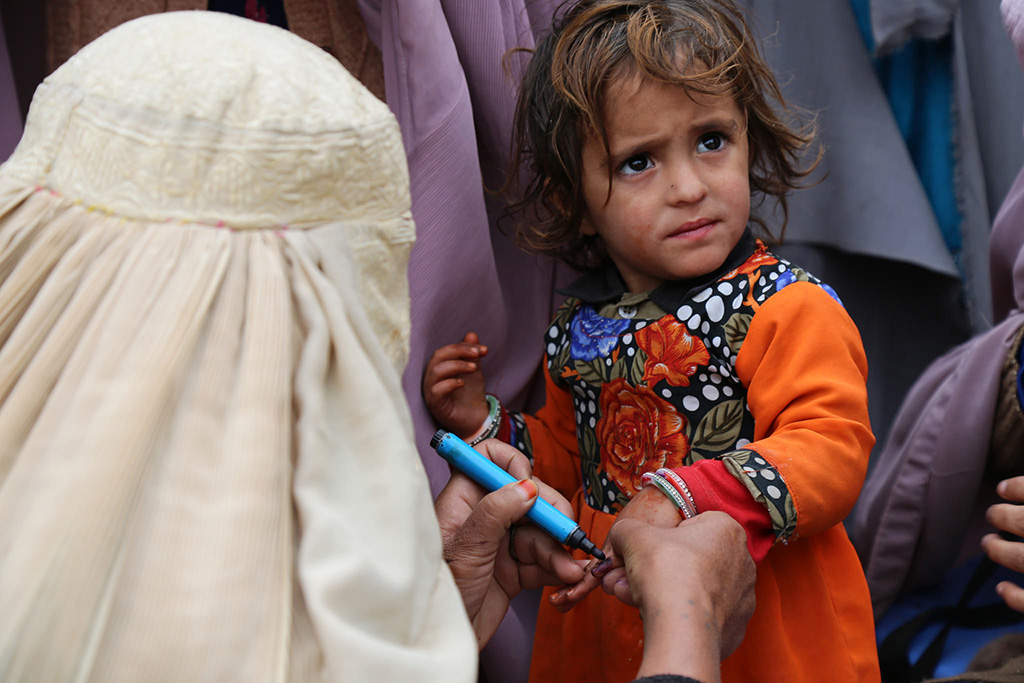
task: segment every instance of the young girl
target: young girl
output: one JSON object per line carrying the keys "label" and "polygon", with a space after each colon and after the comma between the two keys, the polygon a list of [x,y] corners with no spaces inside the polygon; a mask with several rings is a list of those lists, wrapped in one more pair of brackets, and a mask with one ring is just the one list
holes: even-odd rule
{"label": "young girl", "polygon": [[[859,494],[873,441],[867,413],[866,362],[857,329],[829,287],[768,250],[752,233],[751,200],[778,199],[785,214],[785,194],[809,173],[796,160],[811,138],[787,127],[771,106],[782,101],[778,86],[755,46],[740,13],[728,0],[586,0],[557,19],[552,34],[538,44],[521,89],[517,117],[517,157],[530,175],[523,207],[535,208],[527,244],[583,270],[545,335],[547,404],[534,416],[506,412],[486,391],[478,360],[487,353],[474,334],[434,352],[424,375],[426,403],[441,424],[472,442],[497,435],[533,457],[536,475],[573,500],[580,525],[599,544],[617,517],[636,517],[667,526],[706,510],[725,510],[743,525],[758,569],[757,608],[742,645],[723,664],[723,681],[870,681],[879,679],[869,595],[859,563],[841,524]],[[530,678],[536,681],[624,681],[635,673],[643,648],[638,611],[599,591],[580,601],[598,581],[592,577],[580,585],[547,592],[538,619]]]}

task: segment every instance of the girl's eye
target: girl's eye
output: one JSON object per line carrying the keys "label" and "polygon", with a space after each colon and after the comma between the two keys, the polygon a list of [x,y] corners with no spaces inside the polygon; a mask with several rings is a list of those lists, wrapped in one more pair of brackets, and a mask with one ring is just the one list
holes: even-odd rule
{"label": "girl's eye", "polygon": [[722,148],[725,143],[725,137],[720,133],[708,133],[700,136],[697,147],[698,153],[716,151]]}
{"label": "girl's eye", "polygon": [[629,158],[620,166],[619,171],[624,174],[628,175],[637,174],[642,172],[653,166],[649,157],[644,154],[640,154]]}

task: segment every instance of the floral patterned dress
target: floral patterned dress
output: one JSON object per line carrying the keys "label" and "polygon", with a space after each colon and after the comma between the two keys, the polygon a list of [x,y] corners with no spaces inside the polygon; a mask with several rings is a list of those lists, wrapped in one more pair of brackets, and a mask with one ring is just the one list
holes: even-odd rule
{"label": "floral patterned dress", "polygon": [[[698,489],[715,483],[700,476],[700,461],[720,471],[760,514],[767,531],[777,542],[758,569],[758,606],[743,645],[723,666],[723,680],[876,680],[878,676],[870,602],[858,561],[840,524],[858,495],[873,442],[867,417],[864,358],[859,335],[832,289],[745,235],[721,269],[697,281],[670,282],[647,294],[628,294],[614,269],[586,275],[564,291],[570,295],[546,332],[547,404],[534,416],[511,413],[509,440],[534,459],[535,474],[572,500],[582,528],[599,545],[619,510],[640,490],[642,473],[672,467]],[[597,590],[565,616],[542,601],[531,668],[531,680],[623,681],[634,675],[642,653],[642,631],[637,612]],[[836,648],[809,669],[807,646]]]}

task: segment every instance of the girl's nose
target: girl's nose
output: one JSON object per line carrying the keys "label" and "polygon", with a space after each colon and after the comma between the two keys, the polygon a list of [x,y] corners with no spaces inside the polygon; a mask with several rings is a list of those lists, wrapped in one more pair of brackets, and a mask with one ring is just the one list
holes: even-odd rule
{"label": "girl's nose", "polygon": [[673,169],[669,177],[668,202],[672,204],[689,204],[698,202],[708,194],[708,186],[702,177],[691,164],[680,164]]}

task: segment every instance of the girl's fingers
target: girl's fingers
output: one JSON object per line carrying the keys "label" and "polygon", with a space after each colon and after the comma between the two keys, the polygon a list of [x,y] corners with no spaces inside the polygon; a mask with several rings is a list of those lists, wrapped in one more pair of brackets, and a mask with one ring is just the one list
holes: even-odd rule
{"label": "girl's fingers", "polygon": [[475,360],[486,355],[486,348],[478,345],[470,345],[462,343],[457,343],[440,347],[435,350],[428,362],[428,367],[442,362],[454,360]]}
{"label": "girl's fingers", "polygon": [[479,364],[473,361],[457,360],[443,361],[429,368],[425,376],[425,383],[435,383],[441,380],[469,374],[476,372],[479,368]]}
{"label": "girl's fingers", "polygon": [[573,585],[564,587],[551,596],[550,601],[560,612],[567,612],[584,599],[587,595],[601,584],[600,580],[594,577],[592,573],[585,572],[582,580]]}
{"label": "girl's fingers", "polygon": [[477,334],[473,332],[469,332],[463,337],[462,344],[474,347],[476,348],[481,356],[486,355],[488,349],[486,346],[479,343],[479,338]]}
{"label": "girl's fingers", "polygon": [[434,402],[438,402],[450,395],[453,392],[465,386],[462,379],[453,379],[443,380],[433,384],[428,388],[426,392],[429,404],[431,398]]}

